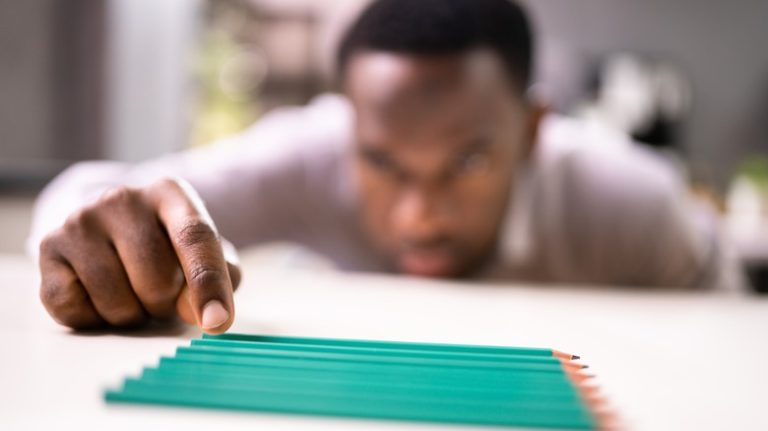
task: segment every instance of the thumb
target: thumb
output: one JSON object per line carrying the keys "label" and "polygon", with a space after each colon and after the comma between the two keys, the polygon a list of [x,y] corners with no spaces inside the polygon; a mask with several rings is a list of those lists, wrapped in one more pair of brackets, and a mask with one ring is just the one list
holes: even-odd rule
{"label": "thumb", "polygon": [[[176,302],[176,311],[180,318],[189,325],[198,325],[196,314],[189,296],[189,290],[185,283],[180,292]],[[230,260],[230,256],[226,256],[226,251],[225,255],[227,258],[227,265],[230,276],[230,279],[235,290],[237,289],[241,278],[241,271],[238,265]],[[229,328],[229,325],[220,331],[222,332]],[[234,320],[234,316],[231,316],[230,322]]]}
{"label": "thumb", "polygon": [[[151,197],[159,218],[166,229],[184,275],[186,286],[176,303],[181,303],[180,315],[190,317],[188,311],[193,315],[197,324],[207,333],[220,333],[226,331],[231,325],[234,317],[233,288],[231,277],[218,232],[200,197],[190,184],[180,179],[159,182]],[[184,310],[187,306],[192,310]]]}

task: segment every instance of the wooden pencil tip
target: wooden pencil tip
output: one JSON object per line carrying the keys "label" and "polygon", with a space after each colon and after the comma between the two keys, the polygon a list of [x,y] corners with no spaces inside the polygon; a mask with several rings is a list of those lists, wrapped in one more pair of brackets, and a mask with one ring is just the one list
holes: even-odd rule
{"label": "wooden pencil tip", "polygon": [[600,393],[600,387],[592,383],[577,382],[576,388],[580,391],[581,394],[586,395],[592,395]]}
{"label": "wooden pencil tip", "polygon": [[564,369],[581,370],[588,368],[589,368],[589,366],[585,364],[580,364],[565,360],[561,359],[561,364]]}
{"label": "wooden pencil tip", "polygon": [[580,372],[566,372],[566,374],[570,379],[573,383],[580,384],[591,379],[595,377],[594,375]]}
{"label": "wooden pencil tip", "polygon": [[561,359],[572,360],[580,359],[580,356],[571,354],[556,350],[552,350],[552,356],[556,357]]}

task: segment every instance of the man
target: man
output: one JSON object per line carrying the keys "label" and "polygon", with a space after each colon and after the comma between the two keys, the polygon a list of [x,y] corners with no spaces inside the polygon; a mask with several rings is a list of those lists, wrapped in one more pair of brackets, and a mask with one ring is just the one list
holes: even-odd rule
{"label": "man", "polygon": [[232,245],[238,247],[275,240],[295,241],[330,257],[342,269],[393,272],[433,277],[491,276],[530,281],[685,287],[705,282],[719,252],[713,233],[695,225],[682,183],[666,165],[622,137],[549,114],[528,97],[532,65],[531,33],[522,9],[506,0],[379,0],[368,7],[345,35],[338,54],[338,71],[344,96],[321,96],[305,108],[283,109],[271,114],[239,136],[211,148],[173,155],[136,166],[105,162],[76,164],[52,183],[39,199],[31,243],[40,247],[41,300],[55,320],[72,328],[134,326],[150,319],[177,315],[211,333],[224,332],[234,319],[233,292],[241,277]]}

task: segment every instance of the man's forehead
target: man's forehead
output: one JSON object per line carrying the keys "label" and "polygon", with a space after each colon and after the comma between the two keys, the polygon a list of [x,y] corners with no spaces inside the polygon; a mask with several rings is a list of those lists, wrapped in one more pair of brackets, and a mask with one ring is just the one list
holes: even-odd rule
{"label": "man's forehead", "polygon": [[425,104],[434,105],[447,98],[472,94],[481,97],[488,97],[499,94],[499,90],[509,88],[502,63],[496,54],[484,49],[473,49],[461,53],[440,55],[426,55],[406,54],[378,51],[366,51],[357,54],[350,63],[345,84],[345,88],[352,98],[360,100],[377,107],[390,104]]}
{"label": "man's forehead", "polygon": [[491,120],[495,109],[501,103],[510,101],[503,99],[515,97],[509,89],[501,62],[496,55],[486,50],[477,49],[458,54],[422,56],[387,52],[362,52],[352,59],[347,75],[346,90],[357,111],[359,127],[370,129],[382,128],[387,132],[399,131],[406,132],[410,129],[433,130],[451,128],[460,129],[481,126]]}

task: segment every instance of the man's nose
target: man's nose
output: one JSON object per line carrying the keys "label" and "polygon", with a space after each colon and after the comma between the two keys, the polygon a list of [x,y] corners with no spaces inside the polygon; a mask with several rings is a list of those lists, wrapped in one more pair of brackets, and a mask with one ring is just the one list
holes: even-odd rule
{"label": "man's nose", "polygon": [[437,192],[424,187],[412,187],[403,191],[394,209],[393,217],[396,232],[403,234],[413,241],[420,241],[429,240],[440,235],[442,231],[445,213],[445,206]]}

